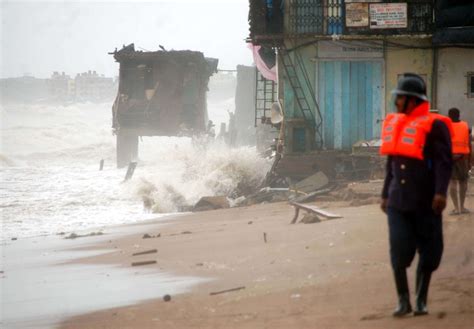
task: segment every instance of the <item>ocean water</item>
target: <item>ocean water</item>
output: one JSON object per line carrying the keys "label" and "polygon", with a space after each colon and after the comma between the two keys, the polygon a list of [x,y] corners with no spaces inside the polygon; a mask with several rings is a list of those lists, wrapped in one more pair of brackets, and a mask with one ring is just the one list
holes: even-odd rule
{"label": "ocean water", "polygon": [[[1,105],[0,178],[1,240],[6,239],[71,232],[156,218],[160,215],[182,211],[196,203],[202,196],[219,195],[234,195],[239,184],[258,186],[270,166],[269,162],[258,155],[254,147],[245,147],[230,149],[218,141],[207,144],[202,140],[183,137],[147,137],[140,141],[139,164],[131,181],[123,182],[126,169],[115,169],[115,139],[111,131],[111,103],[98,104],[86,103],[65,106],[41,105]],[[232,98],[209,105],[210,117],[217,124],[225,120]],[[100,159],[105,159],[104,171],[99,171]],[[145,209],[143,199],[152,204],[152,209]]]}

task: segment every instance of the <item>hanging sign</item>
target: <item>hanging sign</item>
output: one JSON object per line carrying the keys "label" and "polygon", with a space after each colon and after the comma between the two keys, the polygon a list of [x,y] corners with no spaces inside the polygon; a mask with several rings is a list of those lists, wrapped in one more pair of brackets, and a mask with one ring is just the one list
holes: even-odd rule
{"label": "hanging sign", "polygon": [[407,3],[371,3],[369,13],[370,11],[370,28],[373,29],[407,28]]}
{"label": "hanging sign", "polygon": [[368,3],[346,3],[345,7],[346,27],[367,27],[369,24],[369,8]]}

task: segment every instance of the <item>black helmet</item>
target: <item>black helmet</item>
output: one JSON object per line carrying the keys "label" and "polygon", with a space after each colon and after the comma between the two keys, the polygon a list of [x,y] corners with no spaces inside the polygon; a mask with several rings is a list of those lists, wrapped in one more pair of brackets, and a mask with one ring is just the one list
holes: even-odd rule
{"label": "black helmet", "polygon": [[422,77],[416,74],[410,73],[405,73],[402,78],[398,82],[398,84],[396,89],[391,92],[395,95],[400,95],[413,96],[423,100],[427,101],[428,99],[426,95],[426,85]]}

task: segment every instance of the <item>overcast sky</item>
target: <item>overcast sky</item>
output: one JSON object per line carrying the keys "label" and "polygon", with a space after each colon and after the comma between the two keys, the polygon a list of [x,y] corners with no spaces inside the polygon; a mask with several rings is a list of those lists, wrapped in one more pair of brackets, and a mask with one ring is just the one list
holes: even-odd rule
{"label": "overcast sky", "polygon": [[63,71],[73,76],[77,73],[92,70],[108,76],[115,76],[118,72],[118,66],[107,53],[124,44],[135,43],[136,49],[157,50],[159,45],[163,45],[167,49],[190,49],[204,52],[205,56],[220,58],[220,69],[233,69],[238,64],[252,64],[251,52],[247,48],[244,40],[248,35],[248,0],[166,0],[144,1],[95,1],[89,0],[47,1],[8,1],[0,0],[1,24],[1,46],[0,69],[1,77],[12,77],[30,74],[39,77],[49,77],[53,71]]}

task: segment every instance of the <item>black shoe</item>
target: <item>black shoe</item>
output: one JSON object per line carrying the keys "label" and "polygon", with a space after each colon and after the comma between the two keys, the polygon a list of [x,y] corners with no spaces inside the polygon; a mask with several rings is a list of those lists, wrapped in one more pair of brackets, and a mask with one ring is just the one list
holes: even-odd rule
{"label": "black shoe", "polygon": [[414,313],[415,316],[428,315],[427,302],[428,290],[431,277],[431,272],[427,272],[419,270],[417,272],[416,288],[417,292],[416,301],[416,307]]}
{"label": "black shoe", "polygon": [[412,312],[412,308],[410,303],[409,292],[407,277],[405,268],[400,269],[394,269],[394,274],[395,282],[399,299],[398,305],[396,309],[392,315],[395,317],[401,317],[408,314]]}
{"label": "black shoe", "polygon": [[395,317],[402,317],[412,312],[412,307],[410,303],[409,296],[408,292],[407,294],[399,295],[399,301],[396,310],[391,314]]}

